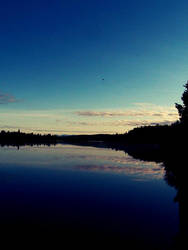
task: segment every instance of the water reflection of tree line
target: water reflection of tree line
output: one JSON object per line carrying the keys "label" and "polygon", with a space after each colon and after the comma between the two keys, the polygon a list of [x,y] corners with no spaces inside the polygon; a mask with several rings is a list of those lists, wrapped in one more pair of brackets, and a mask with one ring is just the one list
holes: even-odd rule
{"label": "water reflection of tree line", "polygon": [[[163,153],[159,152],[159,155],[155,158],[155,154],[152,155],[152,160],[158,162],[159,162],[159,159],[163,161],[163,166],[165,170],[165,174],[164,178],[169,185],[175,187],[177,190],[177,194],[173,201],[178,202],[179,208],[179,234],[177,238],[175,249],[181,249],[185,244],[187,240],[188,232],[188,184],[187,180],[188,176],[188,167],[187,150],[183,144],[178,146],[177,144],[175,148],[174,145],[168,146]],[[151,160],[151,157],[148,153],[148,159],[145,151],[142,158],[142,151],[136,152],[129,148],[128,153],[132,156],[138,159],[143,160]],[[125,151],[127,153],[126,148]]]}

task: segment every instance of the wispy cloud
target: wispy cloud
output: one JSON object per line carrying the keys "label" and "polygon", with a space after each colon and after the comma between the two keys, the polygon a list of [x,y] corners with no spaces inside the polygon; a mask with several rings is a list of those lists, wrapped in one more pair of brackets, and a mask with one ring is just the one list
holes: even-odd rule
{"label": "wispy cloud", "polygon": [[150,111],[146,110],[140,111],[129,110],[125,111],[93,111],[89,110],[91,111],[77,111],[73,113],[80,116],[88,116],[93,117],[91,116],[97,117],[95,116],[104,117],[121,117],[119,116],[134,117],[151,116],[155,116],[162,117],[167,115],[176,117],[178,115],[174,112],[175,113],[164,111]]}
{"label": "wispy cloud", "polygon": [[160,124],[161,125],[169,125],[178,120],[178,113],[175,107],[163,106],[157,105],[150,103],[133,103],[132,107],[121,110],[81,110],[73,111],[74,116],[74,120],[68,121],[67,122],[70,126],[77,127],[91,127],[100,127],[102,131],[105,127],[107,129],[111,127],[114,131],[126,131],[135,127]]}
{"label": "wispy cloud", "polygon": [[120,110],[108,110],[100,111],[92,110],[82,111],[84,110],[78,111],[76,111],[73,113],[79,116],[92,117],[165,117],[170,116],[175,118],[176,119],[178,115],[176,109],[171,107],[164,107],[151,104],[141,103],[135,103],[134,105],[135,107],[130,109]]}
{"label": "wispy cloud", "polygon": [[169,125],[174,121],[172,120],[158,120],[154,121],[150,120],[121,120],[113,122],[113,126],[129,126],[133,127],[140,126],[145,126],[152,125],[150,126],[159,125],[157,124],[162,125]]}
{"label": "wispy cloud", "polygon": [[39,119],[47,118],[50,119],[55,119],[59,121],[61,120],[64,115],[64,113],[56,110],[17,110],[16,112],[13,110],[9,110],[9,112],[5,111],[2,111],[1,113],[1,117],[12,117],[16,118],[21,117],[27,119],[27,118],[36,119],[34,118]]}
{"label": "wispy cloud", "polygon": [[3,104],[14,103],[21,101],[19,100],[13,96],[7,93],[4,93],[0,92],[0,104]]}
{"label": "wispy cloud", "polygon": [[124,126],[122,127],[127,126],[133,127],[137,126],[158,125],[156,124],[163,125],[169,125],[174,121],[172,120],[158,120],[154,121],[150,120],[114,120],[116,121],[98,122],[89,122],[71,121],[67,121],[68,124],[72,126],[76,125],[81,126],[111,126],[115,127]]}
{"label": "wispy cloud", "polygon": [[[82,129],[78,130],[70,129],[49,129],[51,128],[47,129],[34,127],[27,127],[16,125],[18,126],[4,125],[0,125],[0,130],[17,131],[18,129],[22,131],[22,132],[26,132],[30,133],[30,132],[46,134],[50,133],[53,134],[61,134],[59,135],[66,134],[71,134],[69,135],[76,134],[84,134],[97,133],[101,133],[101,131],[99,130],[91,130],[93,131]],[[112,131],[104,131],[107,133],[112,133]]]}

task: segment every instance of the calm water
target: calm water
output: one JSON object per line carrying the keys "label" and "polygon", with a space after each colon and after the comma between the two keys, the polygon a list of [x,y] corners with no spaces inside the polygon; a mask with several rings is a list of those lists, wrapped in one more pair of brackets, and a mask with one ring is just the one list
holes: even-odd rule
{"label": "calm water", "polygon": [[58,146],[22,147],[18,150],[12,147],[0,148],[0,215],[1,225],[4,229],[4,235],[15,235],[21,239],[23,234],[32,236],[33,240],[37,237],[54,237],[63,242],[68,239],[72,242],[77,241],[84,243],[88,238],[92,242],[103,240],[107,243],[112,241],[126,244],[142,244],[149,249],[166,249],[173,244],[179,229],[178,205],[173,201],[177,190],[167,185],[164,179],[164,170],[162,165],[155,163],[136,160],[121,151],[114,151],[110,149],[65,145],[56,145]]}

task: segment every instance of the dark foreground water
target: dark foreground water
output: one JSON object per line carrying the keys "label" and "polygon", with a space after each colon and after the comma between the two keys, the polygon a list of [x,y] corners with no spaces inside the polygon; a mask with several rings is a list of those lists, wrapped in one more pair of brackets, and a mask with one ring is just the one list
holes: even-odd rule
{"label": "dark foreground water", "polygon": [[7,244],[11,241],[19,243],[26,241],[27,246],[39,239],[44,244],[50,241],[54,246],[57,242],[60,249],[68,249],[65,244],[85,247],[90,250],[93,246],[99,249],[102,245],[106,249],[114,244],[116,249],[126,249],[139,249],[143,247],[149,249],[171,249],[179,231],[179,224],[178,207],[174,200],[176,193],[175,189],[167,185],[164,179],[164,170],[161,164],[150,162],[143,162],[132,158],[121,151],[114,151],[109,149],[64,145],[57,146],[23,147],[18,150],[12,147],[0,148],[0,221],[2,231],[1,238],[8,238]]}

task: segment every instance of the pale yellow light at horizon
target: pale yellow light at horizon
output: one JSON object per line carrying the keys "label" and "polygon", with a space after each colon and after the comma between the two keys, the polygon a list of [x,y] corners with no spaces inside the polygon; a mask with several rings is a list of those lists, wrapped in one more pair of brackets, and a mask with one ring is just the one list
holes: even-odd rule
{"label": "pale yellow light at horizon", "polygon": [[137,103],[130,108],[118,110],[111,109],[101,110],[66,110],[62,109],[52,110],[21,110],[17,111],[13,110],[5,111],[5,110],[1,112],[0,129],[14,131],[20,129],[24,132],[44,133],[61,134],[82,134],[105,133],[123,133],[135,127],[140,126],[160,124],[169,124],[178,120],[178,111],[173,107],[161,106],[145,103]]}

